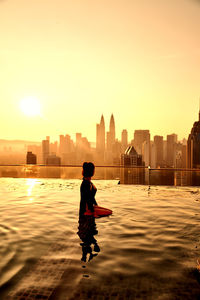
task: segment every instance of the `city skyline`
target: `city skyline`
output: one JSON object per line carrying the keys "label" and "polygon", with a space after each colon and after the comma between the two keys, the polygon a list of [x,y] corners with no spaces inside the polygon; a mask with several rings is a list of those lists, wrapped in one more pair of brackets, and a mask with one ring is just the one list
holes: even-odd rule
{"label": "city skyline", "polygon": [[[128,160],[141,165],[156,167],[172,167],[177,166],[182,167],[186,167],[186,148],[187,140],[179,141],[177,134],[169,134],[164,141],[163,136],[156,135],[152,138],[149,130],[135,130],[133,139],[128,140],[128,133],[125,128],[121,133],[121,139],[118,140],[115,135],[115,120],[113,114],[110,117],[109,130],[106,132],[104,117],[102,114],[100,121],[101,122],[96,124],[96,145],[88,141],[87,137],[82,136],[82,133],[76,133],[76,140],[74,141],[69,134],[59,135],[59,140],[55,141],[52,141],[50,136],[48,136],[39,143],[33,144],[24,142],[24,149],[18,147],[18,158],[12,156],[15,152],[13,148],[4,142],[4,146],[0,143],[1,163],[8,161],[18,163],[24,163],[25,157],[24,153],[27,149],[27,163],[36,163],[36,161],[45,165],[48,164],[60,164],[64,165],[73,164],[80,164],[84,161],[93,161],[98,164],[120,165],[121,161],[127,164]],[[139,157],[139,160],[133,157],[133,159],[126,156],[131,146],[134,150],[129,152]],[[199,123],[195,121],[194,124]]]}
{"label": "city skyline", "polygon": [[[72,130],[70,133],[61,128],[57,129],[51,129],[51,134],[48,130],[44,135],[37,132],[30,136],[30,130],[28,135],[23,135],[23,137],[19,131],[15,136],[13,135],[7,136],[7,132],[5,136],[5,131],[2,133],[0,139],[3,140],[25,140],[35,142],[37,142],[45,137],[46,133],[51,137],[53,141],[57,141],[60,134],[69,134],[75,142],[77,132],[80,132],[82,127],[80,127],[80,130]],[[120,141],[122,131],[127,129],[129,141],[133,139],[135,129],[136,130],[148,130],[151,132],[151,136],[155,136],[159,135],[165,138],[169,134],[177,133],[179,140],[187,139],[190,132],[190,128],[194,121],[194,117],[192,121],[189,128],[185,134],[186,135],[179,134],[178,130],[171,128],[171,131],[167,129],[163,134],[162,127],[155,129],[157,130],[151,131],[151,126],[147,127],[143,126],[139,127],[136,127],[128,130],[128,127],[125,126],[120,129],[117,125],[116,132],[116,138]],[[35,127],[38,122],[38,118],[43,119],[43,122],[46,122],[52,126],[52,122],[45,119],[42,115],[38,116],[33,116],[23,116],[25,123],[24,125],[30,126],[33,128],[28,128],[31,130],[31,134],[33,132]],[[96,133],[95,126],[98,124],[93,121],[90,125],[89,131],[84,131],[80,133],[87,137],[90,142],[94,144],[96,141]],[[110,128],[108,120],[105,124],[106,131]],[[110,117],[108,113],[102,114],[101,115],[106,116]],[[113,116],[113,113],[109,114]],[[63,127],[67,127],[67,125]],[[93,132],[92,134],[89,132]],[[176,123],[175,126],[176,128]],[[158,126],[159,127],[159,123]]]}
{"label": "city skyline", "polygon": [[[106,143],[110,129],[111,119],[113,118],[115,130],[116,132],[116,129],[118,122],[115,121],[115,117],[113,113],[112,113],[106,121],[104,115],[99,116],[100,122],[99,120],[100,123],[96,122],[95,127],[94,125],[95,135],[94,140],[91,140],[80,131],[74,132],[72,136],[69,132],[65,132],[63,131],[58,133],[58,135],[52,138],[52,137],[48,132],[41,138],[36,139],[38,140],[32,140],[29,136],[29,139],[21,139],[17,138],[13,139],[0,138],[0,141],[9,142],[28,142],[29,144],[34,143],[39,143],[45,138],[51,138],[51,142],[58,142],[60,136],[69,136],[72,141],[76,143],[76,134],[80,134],[82,138],[86,138],[91,145],[91,147],[98,147],[97,144],[97,126],[101,124],[103,117],[105,135],[104,137],[105,141],[105,145],[104,144],[103,148],[105,147],[106,149]],[[146,129],[137,128],[133,129],[130,134],[130,132],[126,129],[128,128],[124,128],[119,131],[119,135],[114,134],[113,140],[116,140],[121,141],[122,139],[122,134],[125,130],[127,137],[127,143],[131,143],[131,141],[135,139],[134,138],[135,132],[140,131],[148,131],[150,135],[150,141],[153,141],[155,136],[162,136],[163,140],[167,140],[167,136],[175,134],[178,138],[178,141],[184,141],[188,138],[191,128],[187,130],[189,131],[188,136],[186,136],[182,138],[180,138],[175,130],[172,132],[167,132],[165,136],[157,134],[153,135],[150,130],[151,129],[145,128]],[[193,120],[193,124],[196,120]],[[200,111],[199,109],[199,113],[200,115]],[[101,149],[101,144],[100,147]]]}
{"label": "city skyline", "polygon": [[[130,162],[135,165],[150,166],[154,168],[173,167],[185,168],[186,166],[190,168],[192,166],[199,167],[199,159],[193,159],[195,153],[198,157],[199,149],[199,138],[198,136],[200,120],[200,109],[199,111],[199,119],[194,121],[192,129],[188,139],[180,141],[175,133],[166,135],[166,139],[159,135],[151,136],[150,130],[135,130],[133,139],[128,139],[128,132],[124,128],[121,133],[121,139],[117,139],[115,133],[115,119],[113,113],[110,117],[109,130],[105,126],[104,116],[101,114],[100,123],[96,125],[96,144],[88,142],[90,141],[80,133],[76,133],[76,140],[74,141],[69,134],[59,135],[59,140],[53,142],[50,136],[46,136],[46,138],[34,144],[18,141],[18,151],[14,146],[14,141],[10,143],[2,140],[2,143],[0,143],[1,163],[14,164],[25,164],[25,153],[27,150],[27,156],[26,160],[28,164],[37,162],[40,164],[59,165],[80,164],[84,161],[94,161],[95,164],[100,164],[115,165],[126,164]],[[132,148],[134,150],[128,151]]]}
{"label": "city skyline", "polygon": [[[54,139],[61,133],[67,132],[72,136],[81,131],[91,141],[95,142],[96,130],[96,121],[102,113],[106,120],[113,113],[117,120],[116,137],[119,138],[122,130],[126,128],[130,134],[136,129],[149,129],[152,135],[160,135],[165,136],[175,130],[180,139],[187,136],[195,118],[198,106],[199,90],[200,48],[200,37],[199,33],[200,23],[199,15],[200,7],[198,1],[178,0],[172,1],[115,1],[91,2],[90,0],[73,2],[61,0],[56,1],[48,0],[29,2],[22,0],[18,0],[17,4],[12,1],[0,1],[0,28],[4,29],[1,33],[1,45],[0,54],[1,68],[0,72],[1,86],[0,92],[1,110],[0,126],[5,129],[1,134],[1,139],[23,139],[40,140],[47,134]],[[20,106],[21,102],[31,97],[37,99],[41,107],[36,116],[31,116],[31,110]]]}

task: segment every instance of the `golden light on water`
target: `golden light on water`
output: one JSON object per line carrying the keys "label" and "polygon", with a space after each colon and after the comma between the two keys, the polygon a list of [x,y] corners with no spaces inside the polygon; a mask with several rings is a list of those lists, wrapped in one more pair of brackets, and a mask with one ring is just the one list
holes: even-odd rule
{"label": "golden light on water", "polygon": [[27,179],[26,185],[28,186],[27,191],[27,196],[30,197],[29,200],[30,201],[32,202],[34,198],[33,197],[32,192],[35,185],[39,183],[40,182],[36,179],[32,179],[31,178]]}
{"label": "golden light on water", "polygon": [[32,117],[41,115],[41,107],[40,103],[38,99],[34,97],[27,97],[23,99],[22,99],[20,103],[20,108],[23,113],[24,114],[29,117]]}

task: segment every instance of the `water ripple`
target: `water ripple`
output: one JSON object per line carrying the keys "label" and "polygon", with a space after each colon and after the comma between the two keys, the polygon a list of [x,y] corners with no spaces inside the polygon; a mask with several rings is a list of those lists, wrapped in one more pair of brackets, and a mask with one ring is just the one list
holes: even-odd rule
{"label": "water ripple", "polygon": [[[199,293],[198,275],[193,271],[196,266],[196,261],[200,254],[200,242],[199,233],[200,229],[199,196],[199,189],[186,187],[175,188],[161,187],[151,187],[150,193],[146,186],[117,185],[117,181],[94,181],[98,189],[97,198],[99,205],[111,208],[113,212],[113,216],[96,220],[98,233],[95,237],[100,247],[101,251],[87,263],[81,261],[82,251],[81,242],[77,236],[80,187],[81,180],[44,179],[20,179],[0,178],[1,193],[0,212],[0,247],[0,297],[5,300],[8,294],[26,275],[46,252],[54,245],[55,259],[59,260],[62,255],[60,251],[68,246],[67,257],[71,259],[70,274],[66,271],[55,296],[56,300],[63,299],[69,293],[70,297],[77,299],[83,297],[102,295],[106,297],[138,299],[198,299]],[[59,245],[55,243],[62,234]]]}

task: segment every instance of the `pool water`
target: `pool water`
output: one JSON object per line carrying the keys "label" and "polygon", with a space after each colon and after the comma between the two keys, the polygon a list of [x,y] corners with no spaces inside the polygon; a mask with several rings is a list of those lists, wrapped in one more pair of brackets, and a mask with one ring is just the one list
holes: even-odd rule
{"label": "pool water", "polygon": [[93,236],[99,248],[93,244],[88,249],[84,244],[78,228],[80,225],[78,212],[79,208],[81,180],[0,178],[0,299],[119,299],[200,299],[200,274],[197,270],[196,262],[200,255],[200,191],[198,187],[182,187],[121,185],[115,180],[99,180],[93,181],[98,190],[96,197],[98,204],[113,210],[113,214],[108,217],[87,221],[86,228],[93,228]]}

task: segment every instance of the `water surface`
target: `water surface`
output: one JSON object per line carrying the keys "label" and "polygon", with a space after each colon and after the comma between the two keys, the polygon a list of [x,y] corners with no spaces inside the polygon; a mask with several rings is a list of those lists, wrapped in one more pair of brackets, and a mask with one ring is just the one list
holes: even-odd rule
{"label": "water surface", "polygon": [[[107,181],[99,180],[94,182],[98,190],[96,198],[98,204],[113,209],[113,215],[107,218],[95,219],[98,232],[95,236],[101,251],[88,262],[88,255],[86,262],[81,261],[82,253],[81,241],[77,235],[78,227],[78,217],[80,180],[44,179],[24,179],[0,178],[0,274],[0,293],[1,299],[8,299],[9,295],[17,290],[25,279],[29,278],[26,288],[27,292],[31,290],[41,291],[44,287],[44,277],[52,276],[50,272],[42,277],[39,273],[42,269],[42,265],[48,264],[49,268],[57,264],[60,268],[60,279],[52,283],[50,299],[94,299],[101,296],[113,299],[119,298],[126,299],[200,299],[199,275],[196,269],[196,261],[200,254],[200,193],[199,188],[155,186],[149,188],[148,186],[118,185],[116,180]],[[41,281],[33,282],[33,276],[39,277]],[[58,268],[54,274],[58,274]]]}

